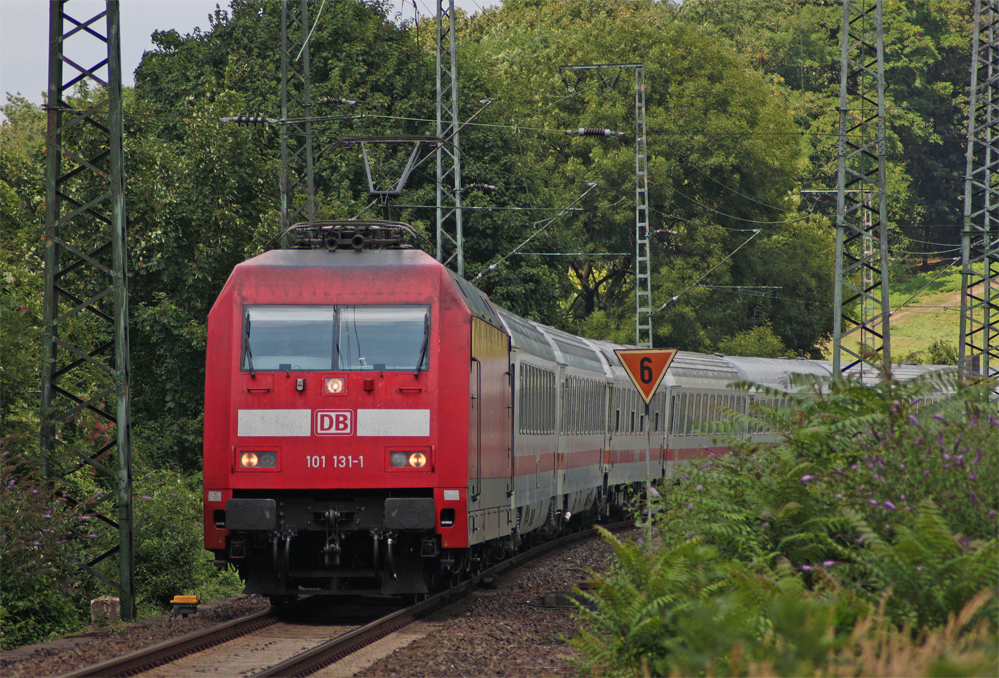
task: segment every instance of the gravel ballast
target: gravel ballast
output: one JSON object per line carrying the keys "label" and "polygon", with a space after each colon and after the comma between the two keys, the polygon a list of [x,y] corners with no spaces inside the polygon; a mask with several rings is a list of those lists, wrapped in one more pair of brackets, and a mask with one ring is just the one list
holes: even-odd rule
{"label": "gravel ballast", "polygon": [[[570,590],[588,578],[589,570],[604,571],[611,563],[612,551],[602,540],[594,539],[571,547],[503,576],[494,583],[495,588],[480,588],[468,599],[428,620],[433,630],[355,675],[372,677],[491,676],[575,676],[569,659],[577,653],[566,641],[575,634],[577,613],[574,609],[545,607],[545,596]],[[199,614],[184,619],[162,616],[5,652],[0,657],[0,673],[6,678],[55,676],[268,608],[267,600],[258,596],[245,596],[201,606]]]}

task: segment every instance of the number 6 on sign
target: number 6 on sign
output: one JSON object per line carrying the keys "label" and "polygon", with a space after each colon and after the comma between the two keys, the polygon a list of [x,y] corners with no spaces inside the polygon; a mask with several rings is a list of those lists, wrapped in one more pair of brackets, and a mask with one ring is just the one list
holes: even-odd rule
{"label": "number 6 on sign", "polygon": [[663,378],[677,351],[676,349],[618,349],[614,351],[642,396],[646,404],[649,404]]}

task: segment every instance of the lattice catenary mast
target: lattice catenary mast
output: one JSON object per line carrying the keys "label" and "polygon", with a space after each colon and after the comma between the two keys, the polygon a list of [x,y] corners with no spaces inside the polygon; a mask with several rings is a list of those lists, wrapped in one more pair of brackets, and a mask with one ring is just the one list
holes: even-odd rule
{"label": "lattice catenary mast", "polygon": [[999,193],[997,189],[999,154],[999,134],[996,129],[999,120],[999,0],[975,0],[975,10],[973,36],[962,243],[962,291],[959,352],[959,366],[965,374],[999,377],[999,211]]}
{"label": "lattice catenary mast", "polygon": [[[311,84],[309,39],[310,35],[308,0],[281,0],[281,110],[280,131],[281,149],[280,204],[282,247],[288,247],[287,229],[297,222],[315,220],[314,158],[313,149]],[[289,118],[290,108],[294,109],[295,117]],[[304,205],[298,196],[304,195]]]}
{"label": "lattice catenary mast", "polygon": [[[93,510],[94,516],[118,531],[119,545],[89,560],[82,568],[119,591],[121,617],[127,621],[135,617],[134,562],[132,543],[132,485],[129,374],[128,301],[125,237],[126,225],[119,19],[119,1],[107,0],[105,9],[89,19],[78,19],[66,13],[67,0],[50,1],[49,75],[47,105],[47,167],[43,330],[43,372],[41,390],[41,471],[47,476],[66,475],[87,465],[114,480],[118,491]],[[88,38],[101,44],[101,58],[91,68],[80,65],[77,50],[72,56],[65,51],[70,37],[77,48]],[[119,579],[117,583],[94,568],[116,552],[119,556]],[[76,84],[92,85],[92,93],[82,104],[86,110],[75,109],[80,103],[68,101]],[[117,498],[117,521],[102,506]],[[70,66],[71,77],[64,79],[64,66]]]}
{"label": "lattice catenary mast", "polygon": [[437,0],[436,27],[436,135],[441,141],[436,152],[436,259],[453,268],[459,276],[464,276],[463,231],[462,216],[462,180],[459,136],[458,75],[455,21],[453,0]]}
{"label": "lattice catenary mast", "polygon": [[[881,0],[843,0],[838,161],[833,337],[833,372],[891,370],[888,281],[888,269],[883,26]],[[856,351],[843,341],[856,334],[860,344]]]}
{"label": "lattice catenary mast", "polygon": [[636,178],[635,215],[636,332],[636,346],[652,348],[653,343],[652,322],[650,257],[648,216],[649,212],[645,88],[644,65],[640,63],[629,64],[562,65],[559,69],[581,71],[611,69],[632,69],[635,73],[635,174]]}

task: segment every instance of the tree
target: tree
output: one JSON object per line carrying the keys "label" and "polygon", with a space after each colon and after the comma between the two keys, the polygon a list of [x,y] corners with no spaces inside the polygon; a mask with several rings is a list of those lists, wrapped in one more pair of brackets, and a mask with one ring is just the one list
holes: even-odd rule
{"label": "tree", "polygon": [[[718,263],[707,285],[755,284],[759,270],[748,262],[761,257],[756,242],[727,259],[754,228],[777,234],[783,223],[796,220],[796,202],[791,199],[801,159],[797,133],[782,89],[769,82],[730,49],[711,42],[706,32],[677,22],[677,7],[647,2],[512,2],[473,18],[464,34],[472,41],[473,63],[497,101],[518,102],[514,111],[500,109],[516,132],[521,165],[531,168],[524,184],[535,204],[569,205],[586,190],[586,181],[598,184],[582,213],[567,215],[532,242],[534,252],[576,253],[564,259],[574,295],[565,301],[564,327],[600,332],[602,336],[629,336],[625,328],[632,326],[635,163],[633,71],[559,71],[561,64],[634,63],[639,53],[645,70],[653,262],[653,295],[658,305],[677,294]],[[747,329],[744,319],[761,324],[766,314],[748,312],[754,301],[732,295],[721,301],[696,290],[681,296],[675,308],[656,321],[656,343],[706,350],[725,335]],[[608,128],[627,132],[623,140],[565,136],[564,130],[581,127]],[[826,329],[812,327],[812,336],[794,335],[792,345],[809,350]],[[597,311],[600,321],[586,322]]]}

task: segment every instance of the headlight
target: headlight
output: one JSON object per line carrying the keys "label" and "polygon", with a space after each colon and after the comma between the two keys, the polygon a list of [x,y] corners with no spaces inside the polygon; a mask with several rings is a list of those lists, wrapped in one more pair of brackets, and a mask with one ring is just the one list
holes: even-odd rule
{"label": "headlight", "polygon": [[427,456],[424,452],[414,451],[416,452],[396,451],[390,454],[390,465],[394,468],[424,468],[427,463]]}
{"label": "headlight", "polygon": [[276,468],[277,464],[277,453],[274,451],[257,451],[253,452],[243,452],[240,456],[240,467],[248,469],[259,468]]}
{"label": "headlight", "polygon": [[344,379],[341,377],[328,377],[324,379],[324,392],[327,394],[339,394],[344,393],[345,387]]}

